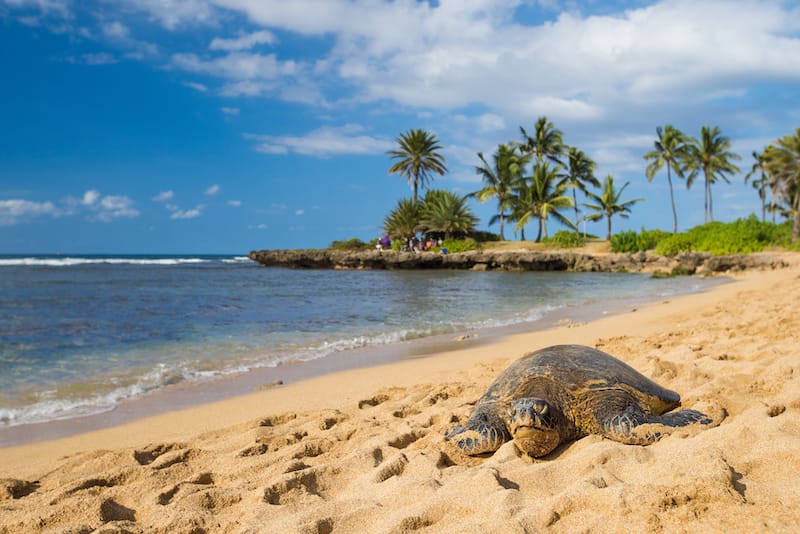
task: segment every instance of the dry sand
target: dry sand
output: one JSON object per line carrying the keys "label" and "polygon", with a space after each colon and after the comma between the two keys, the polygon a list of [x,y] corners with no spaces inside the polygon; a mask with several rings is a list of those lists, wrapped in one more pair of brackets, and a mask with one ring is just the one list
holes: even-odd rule
{"label": "dry sand", "polygon": [[[315,532],[796,532],[800,526],[800,318],[800,260],[788,255],[793,267],[777,271],[746,273],[708,293],[683,297],[583,325],[566,324],[553,330],[516,335],[491,344],[373,368],[348,371],[269,389],[227,401],[152,417],[114,428],[53,441],[0,450],[0,532]],[[698,407],[717,417],[718,426],[700,431],[682,430],[648,447],[624,445],[592,435],[561,447],[544,459],[530,460],[509,443],[487,458],[465,458],[443,439],[443,432],[457,420],[463,420],[488,384],[510,362],[532,350],[557,343],[579,343],[597,347],[619,357],[659,383],[682,394],[684,407]]]}

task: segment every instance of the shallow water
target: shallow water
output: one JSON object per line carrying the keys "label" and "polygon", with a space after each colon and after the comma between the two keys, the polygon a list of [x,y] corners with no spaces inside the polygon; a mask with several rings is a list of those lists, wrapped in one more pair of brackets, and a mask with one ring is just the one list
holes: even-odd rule
{"label": "shallow water", "polygon": [[693,278],[653,279],[647,275],[595,273],[525,273],[450,271],[311,271],[262,268],[243,257],[223,256],[170,257],[5,257],[0,257],[0,427],[70,418],[114,409],[120,402],[178,383],[195,382],[292,361],[349,357],[348,349],[391,344],[436,335],[513,325],[534,328],[548,314],[597,307],[612,309],[623,303],[654,300],[701,290],[721,281]]}

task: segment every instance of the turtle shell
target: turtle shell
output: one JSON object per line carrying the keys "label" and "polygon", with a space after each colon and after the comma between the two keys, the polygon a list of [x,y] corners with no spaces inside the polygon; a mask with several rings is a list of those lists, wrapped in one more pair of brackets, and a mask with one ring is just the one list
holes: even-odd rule
{"label": "turtle shell", "polygon": [[602,395],[604,390],[624,389],[635,395],[641,407],[647,412],[661,414],[680,405],[680,396],[675,392],[660,386],[625,363],[606,353],[590,347],[578,345],[556,345],[527,354],[511,365],[497,377],[480,400],[485,401],[508,401],[525,397],[537,397],[564,403],[589,395]]}

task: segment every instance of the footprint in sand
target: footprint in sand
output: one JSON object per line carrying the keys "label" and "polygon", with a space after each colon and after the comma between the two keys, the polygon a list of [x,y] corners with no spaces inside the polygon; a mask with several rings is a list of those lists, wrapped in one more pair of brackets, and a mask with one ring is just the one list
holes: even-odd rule
{"label": "footprint in sand", "polygon": [[142,449],[135,450],[133,454],[135,460],[141,465],[148,465],[154,462],[156,459],[164,454],[177,449],[185,449],[187,445],[180,443],[170,443],[166,444],[161,444],[149,445]]}
{"label": "footprint in sand", "polygon": [[15,479],[0,479],[0,501],[8,499],[19,499],[29,495],[39,488],[39,483],[19,479]]}
{"label": "footprint in sand", "polygon": [[281,479],[270,486],[265,490],[263,500],[270,505],[282,505],[299,502],[305,499],[312,498],[322,498],[326,497],[327,484],[325,478],[325,470],[314,468],[310,468],[301,471],[293,472],[286,474]]}

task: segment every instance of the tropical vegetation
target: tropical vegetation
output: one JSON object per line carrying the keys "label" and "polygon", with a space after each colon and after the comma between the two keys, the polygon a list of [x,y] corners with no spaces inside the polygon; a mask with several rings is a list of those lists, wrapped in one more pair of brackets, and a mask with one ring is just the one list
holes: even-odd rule
{"label": "tropical vegetation", "polygon": [[658,171],[666,167],[673,218],[673,233],[677,233],[678,229],[677,214],[674,197],[671,175],[673,170],[679,178],[684,178],[684,163],[688,155],[687,137],[678,129],[669,124],[664,127],[656,127],[657,138],[654,144],[654,149],[644,154],[644,159],[650,161],[645,171],[648,181],[652,181]]}
{"label": "tropical vegetation", "polygon": [[606,216],[607,223],[607,240],[611,240],[612,216],[617,215],[623,218],[628,218],[631,211],[632,205],[644,199],[639,198],[622,201],[621,197],[623,192],[630,182],[626,182],[621,188],[617,189],[614,186],[614,179],[612,175],[607,175],[603,184],[602,192],[599,195],[591,192],[587,193],[589,197],[593,202],[584,205],[595,212],[586,216],[587,220],[597,221]]}
{"label": "tropical vegetation", "polygon": [[483,188],[469,195],[482,203],[493,198],[497,198],[498,214],[490,220],[490,225],[499,220],[499,234],[501,240],[505,240],[504,231],[505,223],[515,192],[523,181],[524,166],[530,162],[530,156],[520,153],[515,145],[509,144],[500,144],[492,156],[492,164],[488,163],[482,153],[477,153],[482,165],[475,167],[476,173],[480,176],[485,184]]}
{"label": "tropical vegetation", "polygon": [[740,156],[730,150],[731,142],[729,138],[722,135],[719,127],[702,126],[700,140],[690,139],[688,143],[688,153],[686,157],[686,167],[690,172],[687,178],[687,188],[691,187],[696,177],[702,172],[704,180],[704,222],[713,222],[713,206],[711,186],[720,179],[730,184],[726,174],[739,173],[740,169],[731,161],[740,160]]}
{"label": "tropical vegetation", "polygon": [[427,186],[433,178],[433,174],[443,175],[447,172],[446,159],[441,153],[442,148],[435,135],[421,129],[412,129],[395,139],[400,148],[388,151],[391,159],[398,160],[389,168],[389,174],[398,174],[406,177],[412,189],[414,204],[418,201],[419,190]]}
{"label": "tropical vegetation", "polygon": [[394,241],[407,242],[415,237],[418,232],[446,239],[450,239],[455,236],[466,236],[473,232],[478,222],[478,218],[473,213],[466,204],[466,198],[446,190],[430,189],[420,203],[409,199],[403,199],[398,202],[397,207],[388,214],[384,220],[384,233]]}
{"label": "tropical vegetation", "polygon": [[[666,171],[673,219],[672,233],[659,230],[625,231],[612,234],[613,217],[628,218],[641,198],[627,199],[622,197],[630,181],[618,188],[611,174],[601,182],[595,177],[596,163],[577,147],[565,145],[563,132],[542,115],[530,132],[520,126],[521,140],[500,143],[489,158],[479,151],[475,173],[481,178],[482,187],[464,196],[449,191],[429,188],[435,175],[445,175],[447,169],[441,146],[435,134],[419,129],[411,129],[397,137],[398,149],[387,151],[393,162],[388,172],[407,178],[412,191],[411,199],[401,199],[385,218],[383,228],[386,236],[403,244],[420,235],[444,240],[449,251],[472,250],[488,240],[505,240],[506,225],[513,224],[514,235],[525,241],[527,227],[536,223],[536,241],[564,247],[580,246],[586,242],[579,229],[581,221],[606,221],[607,237],[614,252],[634,252],[653,250],[665,254],[693,251],[724,253],[757,251],[772,246],[800,246],[800,128],[752,154],[752,163],[743,179],[754,187],[761,202],[761,218],[753,217],[725,224],[714,222],[712,186],[720,182],[730,183],[732,175],[741,172],[736,163],[741,157],[731,150],[731,143],[718,126],[702,126],[697,140],[669,124],[657,127],[653,149],[646,152],[644,173],[650,183],[661,171]],[[704,189],[704,224],[678,234],[678,220],[673,187],[673,176],[685,180],[688,190],[702,177]],[[468,200],[495,201],[497,210],[488,222],[490,226],[499,223],[499,234],[475,231],[479,221],[469,207]],[[364,249],[373,245],[356,239],[332,244],[333,248]],[[548,223],[555,219],[563,228],[549,238]],[[790,219],[792,223],[774,224],[777,216]],[[772,223],[766,223],[767,210],[772,213]]]}
{"label": "tropical vegetation", "polygon": [[572,207],[572,200],[566,193],[569,186],[560,171],[560,166],[551,167],[549,163],[545,162],[534,166],[532,175],[530,179],[521,181],[516,190],[516,194],[512,201],[512,217],[515,222],[515,230],[521,231],[521,239],[525,240],[524,233],[525,226],[533,219],[537,219],[538,224],[536,243],[548,237],[547,222],[551,216],[566,226],[573,227],[573,223],[560,212],[565,209]]}
{"label": "tropical vegetation", "polygon": [[782,214],[788,218],[793,218],[791,243],[796,244],[800,238],[800,127],[792,134],[788,134],[780,138],[773,144],[766,147],[763,154],[764,162],[769,178],[769,186],[772,192],[775,206],[784,206]]}

